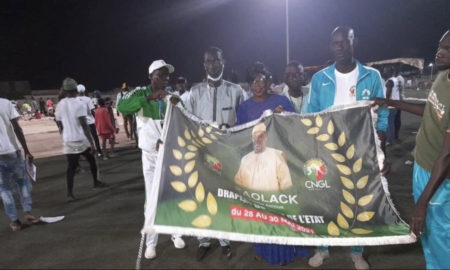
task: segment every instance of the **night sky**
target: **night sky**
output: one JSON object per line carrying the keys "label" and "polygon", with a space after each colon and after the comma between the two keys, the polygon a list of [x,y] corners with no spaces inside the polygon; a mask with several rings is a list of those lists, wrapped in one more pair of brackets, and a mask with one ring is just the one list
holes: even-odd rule
{"label": "night sky", "polygon": [[[126,80],[131,86],[148,84],[148,66],[155,59],[164,59],[175,66],[175,74],[171,77],[172,81],[178,76],[186,76],[190,82],[200,81],[204,78],[203,53],[208,46],[217,46],[223,49],[226,60],[225,78],[232,68],[237,70],[240,79],[244,80],[245,69],[253,62],[260,59],[274,75],[280,75],[286,62],[285,27],[285,0],[213,0],[81,1],[0,1],[0,81],[29,80],[33,89],[51,89],[59,87],[63,78],[69,75],[85,85],[89,91],[96,89],[104,90],[118,87]],[[405,0],[289,0],[291,59],[298,60],[306,65],[322,65],[329,59],[328,44],[330,32],[337,25],[352,25],[359,40],[356,57],[362,61],[380,60],[397,57],[424,57],[427,64],[433,59],[439,38],[450,25],[450,0],[421,1]]]}

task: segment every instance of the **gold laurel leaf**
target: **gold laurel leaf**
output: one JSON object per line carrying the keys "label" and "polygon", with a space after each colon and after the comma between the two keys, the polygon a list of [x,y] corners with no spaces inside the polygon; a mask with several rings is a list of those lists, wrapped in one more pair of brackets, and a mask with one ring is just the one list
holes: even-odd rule
{"label": "gold laurel leaf", "polygon": [[217,202],[214,196],[209,192],[207,196],[207,208],[209,213],[214,216],[218,213],[217,212],[218,207]]}
{"label": "gold laurel leaf", "polygon": [[354,163],[353,168],[353,172],[356,173],[360,172],[362,168],[362,160],[361,158],[359,159]]}
{"label": "gold laurel leaf", "polygon": [[338,236],[340,235],[340,231],[336,224],[332,221],[328,224],[328,226],[327,227],[329,235],[334,236]]}
{"label": "gold laurel leaf", "polygon": [[342,191],[344,199],[350,204],[352,205],[355,204],[355,199],[353,195],[349,192],[343,189]]}
{"label": "gold laurel leaf", "polygon": [[368,221],[373,218],[373,217],[375,214],[375,212],[371,211],[365,211],[367,212],[363,212],[359,214],[358,213],[357,220],[363,222],[364,222]]}
{"label": "gold laurel leaf", "polygon": [[196,139],[197,144],[201,146],[205,146],[206,144],[201,141],[203,140],[200,140],[204,138],[202,138],[197,140]]}
{"label": "gold laurel leaf", "polygon": [[196,210],[197,209],[197,205],[195,201],[191,200],[185,200],[181,202],[178,205],[181,209],[187,212],[192,212]]}
{"label": "gold laurel leaf", "polygon": [[185,152],[184,159],[187,160],[194,158],[196,155],[195,153],[191,152],[187,152],[186,154]]}
{"label": "gold laurel leaf", "polygon": [[188,145],[187,148],[189,151],[193,151],[194,152],[198,150],[198,147],[197,147],[193,145]]}
{"label": "gold laurel leaf", "polygon": [[354,145],[351,145],[348,149],[346,153],[346,155],[348,159],[352,159],[354,155],[355,151]]}
{"label": "gold laurel leaf", "polygon": [[360,228],[355,228],[351,230],[352,233],[357,234],[369,234],[373,232],[372,230],[368,230]]}
{"label": "gold laurel leaf", "polygon": [[307,132],[307,134],[313,135],[311,134],[316,134],[321,130],[317,127],[312,127],[314,128],[310,128]]}
{"label": "gold laurel leaf", "polygon": [[368,175],[361,177],[357,182],[357,187],[358,189],[362,189],[367,185],[368,181]]}
{"label": "gold laurel leaf", "polygon": [[213,142],[208,138],[204,137],[203,136],[202,141],[207,144],[211,144]]}
{"label": "gold laurel leaf", "polygon": [[213,134],[210,134],[208,135],[212,138],[210,139],[217,140],[219,139]]}
{"label": "gold laurel leaf", "polygon": [[349,179],[345,177],[341,176],[341,181],[346,188],[351,190],[354,189],[354,186],[353,182]]}
{"label": "gold laurel leaf", "polygon": [[370,203],[373,198],[373,195],[371,194],[369,195],[368,195],[361,197],[358,201],[358,205],[361,206],[365,206]]}
{"label": "gold laurel leaf", "polygon": [[192,188],[197,184],[198,178],[198,171],[193,172],[189,177],[188,180],[188,185],[191,189]]}
{"label": "gold laurel leaf", "polygon": [[221,132],[217,131],[215,131],[215,134],[220,136],[223,135]]}
{"label": "gold laurel leaf", "polygon": [[198,135],[199,137],[203,137],[204,136],[204,132],[202,128],[200,127],[199,126]]}
{"label": "gold laurel leaf", "polygon": [[351,171],[349,167],[344,165],[338,164],[336,164],[337,167],[342,174],[346,175],[350,175],[351,173]]}
{"label": "gold laurel leaf", "polygon": [[338,145],[334,143],[328,143],[324,145],[327,149],[334,151],[338,149]]}
{"label": "gold laurel leaf", "polygon": [[195,160],[190,160],[192,161],[187,162],[184,168],[184,171],[185,173],[189,173],[194,169],[195,165]]}
{"label": "gold laurel leaf", "polygon": [[184,131],[184,135],[187,140],[191,140],[191,136],[188,130],[187,129]]}
{"label": "gold laurel leaf", "polygon": [[338,145],[342,147],[345,143],[346,139],[345,137],[345,133],[343,131],[338,138]]}
{"label": "gold laurel leaf", "polygon": [[169,167],[169,168],[173,175],[174,174],[175,176],[179,176],[182,175],[182,169],[180,167],[173,165]]}
{"label": "gold laurel leaf", "polygon": [[315,119],[316,125],[316,126],[320,128],[321,127],[322,127],[323,122],[321,116],[319,115],[317,115]]}
{"label": "gold laurel leaf", "polygon": [[178,137],[178,145],[181,147],[185,147],[186,143],[185,143],[184,139],[179,136]]}
{"label": "gold laurel leaf", "polygon": [[311,126],[312,125],[312,121],[309,119],[301,119],[301,121],[304,125],[309,126]]}
{"label": "gold laurel leaf", "polygon": [[329,140],[330,136],[327,134],[322,134],[316,137],[316,139],[320,141],[325,141]]}
{"label": "gold laurel leaf", "polygon": [[173,149],[173,154],[175,159],[180,160],[181,160],[183,156],[181,152],[179,150]]}
{"label": "gold laurel leaf", "polygon": [[353,212],[350,208],[349,206],[342,202],[340,203],[341,209],[343,213],[346,217],[351,219],[352,218],[354,217],[354,213]]}
{"label": "gold laurel leaf", "polygon": [[201,148],[201,146],[197,141],[193,139],[192,141],[191,141],[193,145],[199,148]]}
{"label": "gold laurel leaf", "polygon": [[337,217],[337,222],[339,226],[343,229],[347,230],[349,227],[349,225],[347,221],[344,216],[343,216],[339,213]]}
{"label": "gold laurel leaf", "polygon": [[211,126],[207,126],[209,127],[205,127],[207,128],[205,129],[208,134],[211,133],[212,129],[212,127]]}
{"label": "gold laurel leaf", "polygon": [[190,130],[191,137],[194,139],[195,137],[196,139],[196,135],[194,131],[192,130]]}
{"label": "gold laurel leaf", "polygon": [[199,203],[203,202],[205,195],[205,190],[203,184],[200,182],[197,186],[196,190],[195,191],[195,195],[196,199]]}
{"label": "gold laurel leaf", "polygon": [[334,132],[334,125],[332,121],[330,120],[328,124],[327,129],[328,134],[332,135]]}
{"label": "gold laurel leaf", "polygon": [[199,228],[205,228],[210,226],[212,222],[212,219],[207,215],[200,215],[191,222],[192,225]]}
{"label": "gold laurel leaf", "polygon": [[174,181],[170,183],[172,184],[171,185],[176,191],[181,193],[186,191],[186,186],[183,182],[179,181]]}
{"label": "gold laurel leaf", "polygon": [[330,155],[337,161],[340,162],[345,162],[346,159],[345,158],[343,155],[336,153],[334,153]]}

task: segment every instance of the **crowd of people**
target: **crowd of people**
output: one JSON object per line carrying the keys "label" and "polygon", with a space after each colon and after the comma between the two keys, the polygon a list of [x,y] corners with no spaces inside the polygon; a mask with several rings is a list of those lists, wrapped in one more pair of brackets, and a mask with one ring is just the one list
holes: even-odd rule
{"label": "crowd of people", "polygon": [[[335,61],[315,74],[307,85],[303,66],[294,60],[286,65],[284,72],[283,85],[272,89],[272,76],[263,63],[257,61],[248,69],[247,80],[251,92],[244,91],[241,86],[223,79],[225,60],[224,52],[215,46],[205,50],[203,64],[206,75],[205,81],[187,89],[187,80],[183,77],[177,78],[174,91],[167,91],[170,76],[176,68],[162,60],[153,61],[148,70],[150,84],[130,91],[125,82],[116,100],[118,117],[122,114],[126,136],[130,140],[135,140],[142,153],[143,176],[147,193],[155,184],[153,179],[158,151],[161,143],[162,125],[168,102],[184,108],[201,119],[215,122],[221,128],[228,128],[255,120],[269,109],[276,113],[287,111],[301,114],[320,112],[334,106],[345,105],[364,100],[373,100],[372,106],[377,106],[377,133],[383,151],[386,156],[386,145],[393,144],[398,137],[400,110],[424,116],[416,140],[413,186],[415,204],[410,222],[411,232],[421,239],[428,269],[450,268],[450,226],[450,109],[450,31],[445,33],[439,43],[435,61],[440,72],[435,81],[425,104],[412,104],[401,100],[403,84],[394,70],[390,68],[380,71],[363,65],[353,57],[356,41],[354,30],[348,27],[338,27],[330,34],[330,49]],[[115,135],[118,131],[118,125],[112,110],[112,99],[103,99],[98,91],[93,100],[84,95],[86,88],[70,78],[65,78],[61,87],[63,94],[54,115],[63,138],[63,151],[68,160],[67,179],[67,195],[69,201],[74,201],[73,182],[80,156],[84,156],[90,165],[94,188],[102,188],[108,185],[97,178],[97,153],[105,159],[114,156]],[[20,224],[12,195],[12,183],[20,185],[21,201],[27,223],[36,218],[31,215],[31,200],[29,184],[23,171],[24,162],[15,138],[21,143],[27,162],[33,159],[17,120],[19,116],[9,101],[0,98],[0,163],[1,173],[0,192],[12,231],[20,230]],[[282,265],[290,263],[297,257],[309,257],[308,247],[268,244],[254,244],[255,259],[265,260],[271,264]],[[362,255],[364,246],[351,246],[350,255],[356,269],[369,269],[369,264]],[[320,267],[330,254],[326,246],[316,247],[308,262],[311,267]],[[149,259],[155,258],[158,235],[154,233],[147,233],[145,257]],[[212,239],[198,237],[197,260],[202,260],[210,249]],[[252,134],[255,146],[254,156],[262,153],[264,149],[257,149],[258,141],[265,139],[263,127]],[[218,239],[224,256],[229,259],[232,255],[232,249],[229,239]],[[185,243],[181,235],[171,235],[175,248],[183,248]],[[151,211],[145,211],[145,226],[149,225],[155,214]],[[386,160],[380,173],[387,175],[391,169]],[[101,147],[98,136],[102,139]],[[105,147],[108,141],[110,148]]]}

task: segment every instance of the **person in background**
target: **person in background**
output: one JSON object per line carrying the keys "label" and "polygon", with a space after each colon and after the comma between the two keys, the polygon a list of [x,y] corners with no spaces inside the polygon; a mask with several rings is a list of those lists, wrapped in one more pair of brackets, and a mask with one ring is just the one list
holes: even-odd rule
{"label": "person in background", "polygon": [[101,92],[98,90],[94,90],[93,93],[93,97],[91,98],[93,103],[96,109],[98,106],[98,99],[101,98]]}
{"label": "person in background", "polygon": [[[22,224],[18,217],[15,201],[13,195],[14,190],[19,194],[22,207],[25,214],[23,218],[28,224],[38,219],[31,214],[32,206],[31,187],[25,166],[25,162],[32,162],[34,157],[29,151],[25,137],[18,121],[20,116],[10,101],[6,99],[0,98],[0,189],[0,194],[6,214],[10,221],[10,227],[12,231],[18,231],[22,229]],[[25,161],[22,156],[21,151],[16,141],[19,141],[24,151]]]}
{"label": "person in background", "polygon": [[309,87],[305,86],[306,80],[304,69],[303,65],[296,61],[291,61],[286,67],[283,76],[285,86],[282,91],[280,95],[286,96],[289,100],[291,104],[294,108],[296,113],[306,113],[306,107],[307,102],[303,102],[308,100]]}
{"label": "person in background", "polygon": [[[404,100],[405,98],[405,87],[406,89],[405,81],[404,77],[398,72],[397,76],[399,91],[399,100]],[[395,120],[395,130],[394,139],[398,141],[399,139],[399,134],[401,126],[401,110],[398,110],[397,113]]]}
{"label": "person in background", "polygon": [[[388,66],[383,69],[383,77],[386,81],[385,83],[386,93],[385,95],[387,99],[400,100],[399,83],[397,79],[394,75],[395,71],[394,67]],[[399,110],[395,108],[389,108],[388,127],[386,133],[386,145],[388,146],[393,144],[395,139],[396,129],[395,122],[397,118],[397,114]]]}
{"label": "person in background", "polygon": [[47,112],[49,116],[54,116],[54,107],[53,102],[49,97],[46,102],[47,110]]}
{"label": "person in background", "polygon": [[[240,86],[222,79],[225,63],[224,55],[222,50],[216,47],[210,47],[205,51],[203,65],[206,72],[206,80],[192,87],[186,105],[186,109],[201,119],[212,122],[220,128],[228,128],[234,126],[236,121],[236,112],[239,105],[244,99],[244,92]],[[198,261],[202,260],[206,255],[211,246],[211,242],[209,238],[198,237],[199,245],[196,257]],[[222,247],[222,254],[227,258],[231,258],[232,254],[231,250],[230,241],[223,239],[219,239],[220,246]]]}
{"label": "person in background", "polygon": [[95,123],[94,116],[94,111],[95,107],[93,102],[90,98],[85,95],[86,89],[84,85],[80,84],[78,86],[77,84],[78,100],[79,100],[85,105],[86,113],[87,111],[86,121],[88,125],[97,150],[98,155],[101,156],[102,154],[102,150],[101,150],[98,136]]}
{"label": "person in background", "polygon": [[67,201],[70,202],[77,200],[73,192],[74,177],[80,156],[83,155],[89,163],[93,180],[93,188],[101,188],[106,187],[106,184],[98,180],[97,170],[97,166],[94,155],[95,155],[95,146],[86,120],[87,114],[86,106],[77,97],[77,84],[75,80],[71,78],[65,78],[62,85],[62,89],[65,93],[65,97],[60,100],[55,116],[59,128],[63,139],[63,153],[66,154],[68,163],[67,174]]}
{"label": "person in background", "polygon": [[[122,114],[123,122],[124,127],[126,135],[129,141],[133,140],[134,136],[133,127],[133,115],[131,114]],[[122,85],[121,91],[117,94],[116,101],[116,107],[119,103],[120,99],[122,99],[122,98],[130,93],[129,89],[125,81]],[[120,116],[120,112],[116,109],[116,112],[118,117]]]}
{"label": "person in background", "polygon": [[39,104],[40,112],[43,116],[44,115],[46,114],[45,103],[45,102],[41,96],[39,99]]}
{"label": "person in background", "polygon": [[187,87],[187,79],[184,77],[178,77],[176,83],[175,88],[184,104],[187,102],[189,94],[190,93],[188,88]]}
{"label": "person in background", "polygon": [[[98,133],[102,140],[103,160],[106,160],[111,157],[115,157],[118,155],[114,151],[115,138],[115,134],[117,130],[114,125],[110,116],[110,112],[106,106],[105,101],[102,97],[98,101],[99,107],[95,111],[95,125],[97,129]],[[106,143],[108,139],[109,140],[110,147],[109,153],[106,148]]]}

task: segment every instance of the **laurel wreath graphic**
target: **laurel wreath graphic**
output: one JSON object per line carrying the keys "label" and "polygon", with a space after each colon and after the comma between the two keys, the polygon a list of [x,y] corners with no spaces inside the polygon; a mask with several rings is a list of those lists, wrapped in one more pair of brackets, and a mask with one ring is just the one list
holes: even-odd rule
{"label": "laurel wreath graphic", "polygon": [[184,180],[177,180],[170,183],[173,189],[180,193],[187,192],[189,188],[194,191],[191,199],[184,200],[177,205],[185,212],[194,212],[198,210],[198,206],[203,203],[206,203],[206,208],[209,213],[201,213],[191,221],[192,225],[199,228],[208,228],[212,223],[212,217],[217,214],[218,205],[216,199],[212,193],[208,192],[205,202],[205,189],[201,180],[199,182],[198,170],[195,170],[196,164],[196,157],[200,149],[218,140],[218,136],[223,135],[218,131],[213,131],[213,126],[207,126],[204,131],[200,125],[197,133],[191,130],[185,129],[184,134],[184,138],[178,135],[177,142],[180,149],[172,148],[172,153],[178,164],[169,166],[170,171],[175,177],[179,177]]}
{"label": "laurel wreath graphic", "polygon": [[362,158],[355,157],[355,148],[353,143],[348,147],[345,132],[342,132],[338,137],[337,142],[333,140],[335,131],[333,123],[331,119],[326,126],[326,131],[321,132],[323,125],[322,117],[319,115],[315,117],[314,122],[310,119],[302,119],[301,121],[305,126],[310,127],[307,131],[308,135],[315,136],[316,140],[324,143],[324,147],[331,152],[330,154],[337,163],[335,164],[341,175],[340,179],[343,186],[342,192],[342,196],[344,200],[340,202],[340,211],[336,218],[336,222],[330,221],[327,226],[328,234],[332,236],[339,236],[342,230],[350,231],[355,234],[369,234],[373,232],[372,230],[354,227],[356,221],[366,222],[372,219],[375,214],[375,211],[365,211],[364,207],[368,205],[373,199],[373,194],[364,195],[364,188],[368,185],[369,175],[360,176],[362,165]]}

